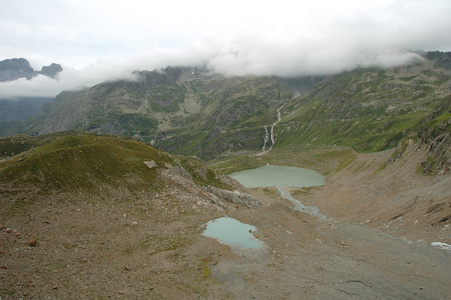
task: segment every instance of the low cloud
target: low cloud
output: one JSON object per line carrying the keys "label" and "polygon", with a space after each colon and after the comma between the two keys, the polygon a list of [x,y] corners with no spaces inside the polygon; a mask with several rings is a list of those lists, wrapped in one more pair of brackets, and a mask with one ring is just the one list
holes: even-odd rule
{"label": "low cloud", "polygon": [[303,75],[327,75],[334,74],[360,67],[380,67],[385,68],[409,63],[413,61],[422,59],[417,53],[403,49],[396,49],[392,48],[384,49],[366,48],[344,43],[313,43],[301,39],[280,41],[254,40],[240,40],[235,46],[234,51],[213,57],[208,61],[208,66],[216,72],[231,76],[260,75],[274,75],[286,77],[293,77]]}
{"label": "low cloud", "polygon": [[[136,70],[151,70],[172,66],[207,66],[210,70],[227,76],[270,75],[289,77],[304,75],[327,75],[362,67],[379,67],[384,68],[405,64],[422,58],[411,50],[433,50],[450,51],[451,5],[450,0],[433,0],[425,2],[421,0],[339,1],[326,0],[302,1],[294,7],[292,1],[283,0],[277,3],[266,4],[261,2],[233,0],[222,6],[220,12],[208,2],[199,0],[191,1],[153,3],[131,0],[125,4],[119,1],[87,0],[72,2],[37,1],[26,0],[29,10],[23,10],[23,5],[16,1],[6,0],[4,10],[0,11],[0,53],[7,56],[1,58],[25,57],[36,70],[53,62],[61,64],[64,69],[55,80],[40,76],[30,80],[20,79],[14,82],[0,83],[0,98],[26,96],[53,97],[63,90],[93,85],[108,80],[125,79],[134,80],[132,72]],[[79,18],[80,14],[84,16],[83,23]]]}
{"label": "low cloud", "polygon": [[19,97],[54,97],[62,91],[65,90],[72,90],[84,87],[89,87],[101,82],[108,80],[123,79],[134,79],[133,75],[130,72],[111,69],[100,63],[99,65],[91,66],[82,70],[69,69],[65,69],[54,79],[41,75],[34,77],[30,80],[24,78],[20,78],[14,81],[4,82],[0,82],[0,99],[15,99]]}
{"label": "low cloud", "polygon": [[[12,99],[20,97],[54,97],[62,91],[78,89],[84,87],[90,87],[102,82],[122,79],[129,80],[135,80],[137,79],[133,72],[143,70],[152,70],[164,68],[168,66],[196,66],[207,65],[209,60],[216,55],[218,48],[209,41],[204,41],[177,48],[163,48],[155,46],[149,46],[144,50],[129,56],[118,56],[110,55],[97,60],[87,66],[80,69],[76,69],[63,64],[63,71],[54,79],[41,75],[35,77],[30,80],[23,78],[14,81],[4,82],[0,82],[0,99]],[[35,57],[30,64],[37,69],[41,69],[36,61],[43,61],[42,59]],[[45,63],[48,64],[48,58],[45,58]]]}
{"label": "low cloud", "polygon": [[214,72],[228,76],[265,75],[273,75],[287,77],[292,77],[304,75],[324,75],[333,74],[361,67],[380,67],[384,68],[406,64],[422,58],[417,54],[403,49],[366,49],[339,44],[335,45],[324,45],[308,43],[301,40],[277,41],[252,38],[248,39],[242,37],[232,43],[224,43],[210,40],[191,44],[180,48],[168,49],[153,46],[128,57],[108,56],[98,60],[84,68],[78,70],[63,65],[63,71],[54,79],[40,75],[30,80],[22,78],[12,82],[0,82],[0,98],[29,97],[53,97],[64,90],[71,90],[83,87],[89,87],[102,82],[120,79],[134,80],[133,70],[151,70],[163,68],[167,66],[206,66]]}

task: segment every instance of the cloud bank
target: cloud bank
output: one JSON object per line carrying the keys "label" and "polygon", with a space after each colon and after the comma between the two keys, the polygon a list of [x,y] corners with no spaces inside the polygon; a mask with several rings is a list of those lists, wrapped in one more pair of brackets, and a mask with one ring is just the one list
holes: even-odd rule
{"label": "cloud bank", "polygon": [[395,48],[378,50],[353,48],[339,45],[335,47],[317,45],[309,47],[301,41],[289,41],[274,43],[272,41],[241,38],[230,45],[234,47],[222,48],[217,44],[210,42],[192,44],[178,49],[173,49],[153,47],[127,57],[119,56],[107,56],[79,70],[62,65],[63,71],[54,79],[41,75],[29,80],[22,78],[15,81],[0,83],[0,98],[31,97],[53,97],[64,90],[71,90],[83,87],[89,87],[102,82],[120,79],[134,80],[133,70],[151,70],[163,68],[167,66],[206,66],[213,72],[222,74],[226,76],[271,75],[286,77],[292,77],[304,75],[322,75],[333,74],[359,67],[387,67],[407,64],[413,61],[422,59],[419,55],[413,52]]}
{"label": "cloud bank", "polygon": [[[9,98],[21,96],[53,97],[63,90],[94,85],[104,81],[124,78],[133,79],[132,70],[152,70],[169,66],[196,66],[205,65],[213,71],[228,76],[263,75],[292,76],[333,74],[359,67],[389,67],[408,63],[421,57],[410,50],[433,50],[450,51],[451,2],[447,0],[423,1],[419,0],[339,1],[322,0],[297,2],[282,0],[269,5],[254,1],[242,1],[232,0],[213,7],[210,2],[201,0],[166,2],[157,5],[148,1],[130,0],[125,4],[121,1],[87,0],[72,1],[23,1],[5,0],[0,16],[0,59],[23,57],[29,60],[35,70],[53,62],[62,64],[64,70],[55,81],[40,75],[30,80],[20,79],[14,82],[0,83],[0,98]],[[24,10],[24,2],[29,9]]]}

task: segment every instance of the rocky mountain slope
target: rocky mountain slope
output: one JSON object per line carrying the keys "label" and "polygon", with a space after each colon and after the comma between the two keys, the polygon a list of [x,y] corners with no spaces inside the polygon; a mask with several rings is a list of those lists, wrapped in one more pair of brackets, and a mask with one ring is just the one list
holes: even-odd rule
{"label": "rocky mountain slope", "polygon": [[[102,83],[89,89],[62,93],[20,129],[37,135],[18,135],[0,139],[0,298],[103,298],[200,299],[223,298],[350,299],[444,299],[451,294],[449,248],[451,242],[450,165],[450,55],[446,53],[428,53],[416,64],[387,70],[365,69],[324,77],[286,79],[271,77],[226,78],[200,69],[170,68],[160,71],[137,73],[139,80]],[[247,189],[223,174],[267,164],[307,167],[326,175],[327,186],[291,189],[290,194],[304,204],[317,206],[328,217],[324,220],[293,209],[292,203],[281,197],[276,187]],[[253,234],[266,245],[258,250],[230,247],[202,235],[204,223],[221,216],[228,216],[257,227]],[[175,153],[195,154],[216,161],[210,166],[196,158],[166,153],[137,140],[142,140]],[[66,129],[92,132],[88,133],[47,133]],[[101,132],[128,135],[121,138]]]}
{"label": "rocky mountain slope", "polygon": [[[256,77],[240,78],[226,78],[222,76],[209,74],[204,71],[184,68],[168,68],[163,71],[139,72],[139,81],[124,81],[104,83],[87,90],[61,93],[52,103],[47,105],[28,122],[28,132],[40,134],[64,130],[78,130],[96,132],[118,133],[124,135],[133,136],[167,150],[177,149],[176,152],[197,152],[196,147],[207,147],[207,152],[224,150],[229,147],[215,150],[205,145],[223,137],[226,131],[230,129],[236,130],[252,128],[252,134],[256,135],[255,126],[274,118],[273,113],[277,108],[277,103],[283,99],[290,99],[293,90],[275,78],[260,78]],[[242,144],[235,146],[238,150],[245,144],[259,145],[261,141],[255,136],[252,142],[249,138],[252,135],[246,133]],[[186,133],[195,134],[198,143],[194,144],[193,136]],[[186,145],[189,141],[193,144]]]}
{"label": "rocky mountain slope", "polygon": [[[53,100],[53,98],[37,97],[20,97],[16,99],[4,99],[3,95],[0,94],[0,136],[9,136],[23,131],[23,122],[29,118],[40,109],[42,105]],[[51,65],[42,67],[41,71],[36,71],[32,68],[27,60],[23,58],[13,58],[0,61],[0,82],[13,81],[22,78],[29,80],[38,75],[43,75],[54,79],[62,69],[61,65],[53,63]]]}
{"label": "rocky mountain slope", "polygon": [[136,72],[137,81],[119,81],[102,83],[89,89],[62,93],[31,118],[22,132],[38,134],[69,130],[111,133],[135,137],[172,153],[194,154],[205,159],[211,159],[224,153],[246,149],[262,149],[267,129],[277,120],[279,111],[281,120],[273,130],[278,147],[309,144],[316,145],[341,145],[354,147],[358,151],[378,151],[395,147],[408,133],[418,129],[422,119],[450,92],[451,82],[451,53],[431,52],[423,54],[422,60],[418,60],[410,65],[386,69],[360,69],[330,76],[293,78],[289,79],[273,77],[226,77],[210,73],[205,69],[170,67],[164,70]]}
{"label": "rocky mountain slope", "polygon": [[287,115],[279,125],[279,142],[283,145],[299,144],[328,145],[343,145],[350,146],[359,151],[370,152],[394,148],[408,133],[418,129],[423,119],[431,110],[434,106],[450,93],[450,70],[451,53],[428,53],[423,61],[416,64],[384,70],[358,70],[342,74],[320,84],[306,97],[299,101],[294,101],[285,107]]}
{"label": "rocky mountain slope", "polygon": [[8,122],[25,121],[29,118],[41,108],[44,104],[49,102],[53,100],[52,98],[20,98],[15,100],[0,100],[0,124],[4,124],[6,127]]}

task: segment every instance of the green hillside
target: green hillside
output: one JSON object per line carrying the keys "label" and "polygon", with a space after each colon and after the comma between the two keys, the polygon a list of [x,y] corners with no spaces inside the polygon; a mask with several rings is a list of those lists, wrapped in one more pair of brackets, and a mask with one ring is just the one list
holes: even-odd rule
{"label": "green hillside", "polygon": [[[190,172],[195,183],[201,185],[213,185],[230,189],[230,187],[218,180],[215,172],[208,168],[205,164],[198,160],[181,157],[176,158],[143,143],[134,140],[94,134],[76,133],[61,133],[36,137],[24,136],[16,136],[0,139],[0,153],[3,158],[0,162],[1,191],[5,197],[26,191],[32,191],[36,196],[64,192],[80,192],[104,196],[122,189],[127,193],[144,192],[158,192],[164,183],[160,172],[177,164]],[[205,176],[196,175],[203,167]],[[153,162],[154,167],[148,167],[144,162]]]}
{"label": "green hillside", "polygon": [[[199,230],[203,224],[227,211],[250,207],[256,208],[260,206],[258,199],[248,193],[236,182],[214,171],[198,159],[170,155],[138,141],[127,138],[95,134],[66,132],[33,137],[24,135],[0,138],[0,239],[1,271],[0,292],[1,298],[14,298],[25,296],[33,298],[70,298],[85,295],[96,298],[114,298],[120,295],[112,282],[120,282],[125,287],[133,287],[127,296],[133,298],[156,298],[153,286],[176,300],[188,295],[205,295],[209,289],[211,269],[211,251],[204,251],[216,241],[200,235]],[[214,256],[224,251],[218,248]]]}
{"label": "green hillside", "polygon": [[60,93],[53,102],[47,104],[24,125],[15,129],[10,126],[4,126],[3,134],[22,132],[35,135],[69,130],[126,135],[153,145],[168,152],[196,156],[209,160],[227,153],[243,150],[260,151],[264,143],[265,127],[269,128],[277,119],[279,108],[281,120],[274,129],[276,142],[274,147],[339,145],[351,147],[360,152],[372,152],[396,147],[399,142],[422,126],[422,121],[442,99],[448,95],[451,88],[451,53],[429,52],[412,64],[385,69],[370,68],[358,69],[330,76],[288,78],[251,76],[243,77],[227,77],[210,73],[204,69],[181,67],[169,67],[163,70],[136,72],[136,81],[120,81],[101,83],[89,89]]}
{"label": "green hillside", "polygon": [[[424,66],[413,66],[414,70],[408,72],[409,68],[388,70],[358,70],[336,76],[332,82],[325,82],[317,86],[310,95],[298,102],[292,102],[283,109],[288,114],[278,128],[280,145],[305,144],[350,146],[359,151],[370,152],[388,149],[396,146],[402,138],[410,132],[417,130],[421,124],[422,120],[430,111],[444,96],[449,85],[449,76],[444,80],[438,80],[439,75],[433,75],[433,71],[425,80],[418,80],[423,75],[418,70]],[[410,72],[416,74],[407,80],[403,76]]]}

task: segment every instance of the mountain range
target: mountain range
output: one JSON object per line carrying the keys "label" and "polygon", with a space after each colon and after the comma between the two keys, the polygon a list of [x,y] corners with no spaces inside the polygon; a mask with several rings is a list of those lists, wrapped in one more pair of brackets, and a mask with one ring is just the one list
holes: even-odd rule
{"label": "mountain range", "polygon": [[[0,124],[6,129],[15,126],[16,123],[12,123],[10,122],[25,121],[40,109],[44,103],[50,102],[54,98],[40,97],[21,97],[12,100],[3,98],[0,93]],[[22,78],[29,80],[39,75],[46,76],[50,78],[54,78],[63,70],[60,64],[53,63],[48,66],[43,66],[40,71],[35,71],[27,60],[23,58],[13,58],[0,61],[0,82],[4,82],[13,81]]]}
{"label": "mountain range", "polygon": [[358,151],[369,152],[395,148],[401,140],[420,128],[425,117],[451,92],[451,53],[429,52],[423,54],[423,59],[410,64],[386,69],[364,68],[327,76],[309,76],[289,78],[253,76],[241,77],[227,77],[212,73],[203,68],[169,67],[162,70],[136,72],[137,80],[131,81],[121,80],[101,83],[90,88],[74,91],[64,91],[25,122],[11,126],[5,125],[0,133],[3,137],[17,132],[37,135],[61,131],[81,131],[116,134],[131,136],[169,152],[196,155],[205,159],[211,159],[225,153],[246,149],[261,150],[266,143],[268,147],[272,146],[269,132],[273,123],[278,122],[272,129],[276,147],[287,147],[299,145],[333,145],[350,146]]}
{"label": "mountain range", "polygon": [[[450,295],[451,195],[451,53],[428,52],[412,64],[385,69],[363,68],[332,75],[286,78],[266,76],[226,77],[199,67],[170,67],[160,70],[135,72],[136,79],[104,82],[89,88],[62,92],[26,120],[11,122],[11,111],[0,125],[0,155],[0,298],[79,298],[81,294],[91,298],[208,299],[246,298],[329,299],[412,299],[423,298],[444,299]],[[297,188],[276,186],[247,189],[225,174],[269,165],[309,168],[325,175],[327,185]],[[248,232],[266,245],[260,249],[248,249],[226,245],[202,234],[207,223],[214,222],[220,217],[232,218],[256,227]],[[289,199],[319,209],[324,218],[317,218],[295,207]]]}

